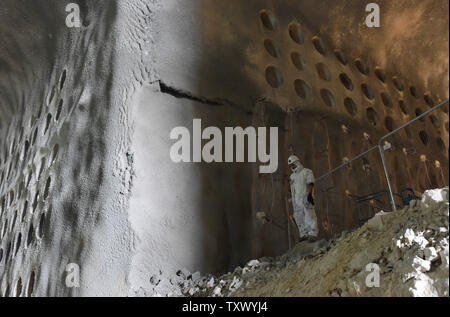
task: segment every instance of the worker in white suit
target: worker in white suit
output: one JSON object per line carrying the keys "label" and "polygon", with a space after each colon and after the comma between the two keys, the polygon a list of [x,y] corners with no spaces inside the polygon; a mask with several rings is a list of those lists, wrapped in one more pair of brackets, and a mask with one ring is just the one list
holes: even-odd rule
{"label": "worker in white suit", "polygon": [[293,209],[293,217],[299,231],[300,241],[308,239],[310,241],[315,241],[318,234],[318,230],[317,219],[314,208],[314,204],[315,204],[313,195],[314,183],[314,176],[312,170],[305,168],[301,163],[298,157],[293,155],[288,158],[288,164],[292,171],[290,178],[291,189]]}

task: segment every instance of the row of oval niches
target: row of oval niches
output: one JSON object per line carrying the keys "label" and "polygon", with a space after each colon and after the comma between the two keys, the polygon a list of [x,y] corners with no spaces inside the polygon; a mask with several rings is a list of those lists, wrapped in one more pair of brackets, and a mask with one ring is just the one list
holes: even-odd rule
{"label": "row of oval niches", "polygon": [[[28,198],[20,205],[15,205],[15,207],[10,209],[11,211],[3,212],[0,230],[0,239],[2,240],[10,236],[14,236],[20,234],[24,226],[30,225],[28,230],[24,230],[29,232],[27,240],[27,248],[33,240],[33,236],[31,234],[36,227],[36,235],[39,239],[43,236],[46,214],[43,210],[42,205],[48,195],[50,187],[51,178],[49,177],[45,186],[43,198],[42,199],[38,191],[35,195],[33,199]],[[21,245],[21,236],[17,236],[16,253]],[[33,222],[38,221],[38,225],[33,228]],[[52,208],[48,208],[49,212]],[[34,220],[38,218],[40,220]]]}
{"label": "row of oval niches", "polygon": [[[445,154],[447,150],[445,144],[443,140],[440,136],[440,130],[435,131],[434,136],[430,138],[428,130],[423,126],[415,127],[408,126],[402,129],[405,136],[409,139],[414,139],[414,135],[413,131],[417,130],[417,137],[424,146],[427,146],[431,144],[433,139],[435,140],[435,144],[439,151]],[[372,126],[376,126],[380,125],[379,115],[373,107],[368,107],[366,110],[366,117],[368,121]],[[383,123],[385,128],[387,132],[392,132],[400,126],[392,117],[386,116]],[[429,119],[431,124],[437,120],[435,116],[431,115]],[[448,133],[448,124],[446,127]],[[433,128],[437,129],[436,126]]]}
{"label": "row of oval niches", "polygon": [[[309,98],[312,93],[311,87],[302,79],[298,79],[294,81],[294,89],[296,93],[300,98],[305,99]],[[322,89],[319,93],[324,104],[329,107],[336,107],[336,100],[332,92],[327,89]],[[344,97],[343,104],[348,113],[353,116],[358,113],[358,106],[351,97]],[[368,107],[366,110],[367,121],[373,126],[379,126],[379,116],[376,110],[372,107]],[[393,118],[387,115],[384,121],[384,125],[387,131],[392,132],[398,127]],[[389,108],[393,108],[394,104],[390,96],[386,93],[381,93],[381,99],[384,105]],[[398,100],[398,106],[400,110],[405,116],[410,114],[413,110],[408,108],[403,100]],[[440,132],[440,122],[435,115],[430,115],[429,120],[436,130],[438,135]],[[428,135],[425,131],[421,131],[419,135],[420,140],[426,147],[429,143],[429,139]],[[436,137],[436,145],[440,151],[445,152],[446,148],[443,141],[440,137]],[[409,130],[405,128],[405,132],[409,139],[413,138],[412,134],[408,132]],[[275,77],[281,76],[277,73],[275,68],[271,69]],[[423,113],[420,111],[416,110],[415,115],[418,116]],[[448,133],[448,123],[445,127]]]}
{"label": "row of oval niches", "polygon": [[[283,73],[275,66],[271,65],[266,68],[265,75],[267,83],[274,88],[278,88],[284,85]],[[276,31],[279,25],[278,21],[272,12],[263,9],[260,13],[261,21],[265,28],[271,31]],[[311,97],[312,93],[312,89],[304,79],[296,79],[293,86],[295,92],[301,99],[307,99]],[[294,22],[288,26],[288,32],[291,40],[298,44],[303,45],[305,42],[305,37],[298,23]],[[304,71],[307,66],[307,61],[299,52],[295,51],[290,53],[291,64],[299,71]],[[317,63],[315,66],[315,72],[321,80],[328,82],[332,81],[332,74],[328,67],[325,63]],[[334,107],[337,105],[336,98],[330,90],[326,89],[320,89],[320,96],[323,103],[329,107]],[[267,53],[274,58],[278,58],[282,55],[280,50],[272,39],[265,39],[264,44]],[[340,82],[345,90],[352,92],[356,89],[353,81],[347,73],[341,72],[338,77]],[[361,83],[360,88],[362,94],[366,100],[374,102],[376,95],[375,91],[368,83]],[[345,97],[343,101],[343,105],[346,110],[351,116],[355,116],[358,112],[358,106],[351,97]],[[322,55],[328,55],[328,50],[320,37],[314,36],[311,41],[316,51]],[[379,119],[378,114],[373,107],[368,107],[366,110],[367,119],[372,126],[379,126]],[[369,76],[371,72],[364,60],[360,58],[355,58],[354,63],[357,70],[365,76]],[[395,109],[395,104],[391,95],[386,92],[382,92],[379,94],[381,102],[386,108]],[[409,108],[403,99],[398,99],[398,109],[405,117],[410,116],[414,110]],[[347,55],[341,49],[335,49],[334,54],[337,59],[342,65],[347,66],[349,62]],[[388,83],[388,77],[382,68],[376,67],[373,72],[380,82],[384,84]],[[394,76],[391,81],[397,91],[402,92],[406,91],[405,84],[398,76]],[[388,132],[392,132],[397,126],[394,120],[387,115],[384,121],[384,127]],[[423,129],[419,134],[419,138],[422,143],[427,146],[430,138]],[[433,98],[428,94],[424,94],[424,101],[430,107],[435,105]],[[430,116],[430,120],[439,133],[440,125],[439,120],[434,116]],[[438,137],[436,140],[436,145],[441,151],[445,151],[445,145],[442,139]],[[418,99],[419,95],[416,88],[410,85],[409,92],[414,98]],[[406,132],[409,139],[414,138],[410,132]],[[446,128],[448,133],[448,122]]]}
{"label": "row of oval niches", "polygon": [[[52,182],[51,176],[47,176],[34,190],[30,191],[24,188],[25,179],[21,181],[16,190],[12,190],[0,199],[0,224],[0,266],[6,269],[14,266],[12,261],[22,252],[33,246],[34,242],[43,238],[46,230],[47,222],[47,218],[51,211],[51,207],[44,208],[44,203],[49,196]],[[26,290],[21,288],[27,286],[23,285],[20,277],[14,284],[8,281],[4,292],[4,296],[32,296],[34,288],[35,278],[33,270]],[[56,157],[58,147],[55,147],[51,157]],[[31,253],[23,253],[24,257]],[[27,270],[21,269],[22,272]]]}
{"label": "row of oval niches", "polygon": [[3,292],[0,288],[0,297],[32,297],[34,294],[36,282],[36,274],[34,270],[29,275],[28,281],[23,281],[21,276],[18,278],[15,283],[10,284],[6,282]]}
{"label": "row of oval niches", "polygon": [[[24,126],[21,126],[18,137],[12,135],[8,142],[9,147],[0,158],[0,166],[1,170],[0,175],[0,188],[5,180],[11,180],[20,169],[20,164],[24,164],[28,161],[29,157],[32,153],[31,149],[35,148],[33,152],[37,152],[37,139],[42,135],[43,137],[50,138],[49,132],[52,124],[57,124],[60,120],[64,107],[64,99],[60,98],[53,112],[49,111],[43,119],[42,115],[44,107],[44,101],[41,105],[35,117],[34,114],[30,120],[30,135],[24,138]],[[47,105],[50,106],[57,90],[61,91],[64,87],[67,75],[66,70],[63,70],[58,82],[50,91],[46,101]],[[43,122],[42,127],[40,126],[39,122]],[[10,157],[9,163],[7,162]]]}
{"label": "row of oval niches", "polygon": [[[22,179],[18,179],[16,183],[16,187],[17,191],[13,189],[9,190],[9,194],[5,197],[15,197],[14,193],[16,192],[17,197],[21,197],[33,178],[39,181],[45,170],[51,168],[55,162],[59,154],[59,145],[55,144],[51,152],[47,157],[42,157],[40,164],[34,169],[29,167],[29,173],[24,175]],[[0,180],[3,186],[6,177],[5,175],[9,174],[12,167],[10,163],[10,169],[2,169],[1,178]],[[10,206],[14,198],[10,198],[8,207]],[[25,147],[27,149],[27,144],[25,141]],[[33,159],[33,162],[37,161]],[[25,148],[25,153],[27,151]],[[34,174],[36,174],[34,178]]]}
{"label": "row of oval niches", "polygon": [[[267,83],[274,88],[278,88],[284,85],[283,73],[276,67],[271,65],[266,68],[265,75]],[[263,26],[270,31],[277,31],[279,26],[278,18],[269,10],[262,10],[260,13],[260,19]],[[288,25],[288,34],[292,41],[300,45],[305,44],[305,36],[301,29],[300,23],[293,22]],[[264,46],[268,54],[276,59],[282,56],[281,51],[271,38],[264,40]],[[306,66],[306,61],[302,55],[295,51],[290,53],[290,58],[293,66],[302,72]],[[332,80],[331,73],[325,63],[317,63],[316,68],[318,76],[323,80],[328,81]],[[314,36],[311,41],[316,51],[322,55],[327,55],[328,51],[327,47],[320,37]],[[360,73],[368,77],[372,73],[364,60],[360,58],[356,58],[353,63]],[[344,72],[338,75],[343,86],[349,91],[353,91],[355,86],[349,75]],[[368,100],[374,100],[376,95],[373,89],[367,83],[362,83],[360,87],[363,94]],[[347,55],[341,49],[335,49],[334,54],[337,59],[342,65],[347,66],[349,62]],[[389,78],[381,67],[375,67],[374,72],[375,75],[381,83],[387,84]],[[393,85],[398,91],[402,92],[406,90],[403,80],[397,76],[393,76],[392,81]],[[382,102],[387,107],[392,108],[393,104],[390,96],[386,93],[381,93]],[[321,94],[324,98],[324,103],[328,105],[335,105],[328,91],[322,91]],[[425,93],[423,98],[426,104],[431,107],[436,103],[429,93]],[[410,86],[408,90],[412,97],[419,99],[420,96],[416,87]],[[443,107],[442,110],[448,113],[448,107]],[[300,97],[307,95],[301,92]],[[353,115],[355,111],[348,112]],[[352,107],[347,109],[354,109]]]}
{"label": "row of oval niches", "polygon": [[[282,86],[284,82],[282,73],[274,66],[269,66],[266,70],[266,79],[270,86],[274,88],[278,88]],[[297,95],[303,99],[307,99],[310,95],[311,88],[308,85],[304,80],[299,79],[294,82],[294,88],[297,93]],[[332,75],[326,64],[322,63],[318,63],[316,66],[316,71],[319,78],[325,81],[330,82],[332,79]],[[372,87],[366,83],[361,83],[360,88],[362,93],[365,98],[370,101],[374,101],[376,97],[376,93]],[[353,91],[355,87],[351,78],[345,73],[340,73],[339,79],[344,88],[349,91]],[[297,52],[291,54],[292,62],[297,69],[304,69],[306,63],[303,57]],[[383,105],[388,108],[394,108],[394,103],[391,96],[386,92],[380,92],[380,98]],[[336,104],[334,97],[327,89],[321,91],[321,95],[323,100],[326,105],[333,106]],[[351,115],[355,115],[355,106],[354,102],[349,100],[352,98],[347,98],[345,104],[346,108]],[[399,107],[402,113],[408,115],[409,111],[405,105],[404,100],[399,100]],[[430,107],[435,104],[433,100],[429,95],[425,95],[424,99],[428,100],[427,103]],[[353,104],[349,107],[347,106]]]}
{"label": "row of oval niches", "polygon": [[[260,13],[260,19],[263,25],[267,30],[272,31],[277,31],[279,25],[278,20],[272,12],[268,10],[262,10]],[[298,22],[291,22],[288,27],[288,34],[291,40],[297,44],[302,45],[305,43],[305,37],[300,25]]]}
{"label": "row of oval niches", "polygon": [[[303,99],[308,99],[311,95],[312,89],[303,79],[298,79],[294,81],[294,90],[299,97]],[[320,92],[321,97],[324,104],[330,107],[336,106],[336,100],[332,92],[327,89],[322,89]],[[353,116],[357,114],[358,110],[358,107],[354,100],[350,97],[344,97],[343,104],[348,113]],[[381,92],[380,97],[383,104],[386,108],[395,108],[394,102],[389,94],[385,92]],[[366,84],[361,84],[361,90],[368,100],[374,100],[376,96],[372,89]],[[325,80],[330,80],[329,72],[321,62],[317,66],[319,77]],[[341,73],[340,79],[345,88],[349,90],[353,90],[353,83],[349,77],[344,73]],[[398,108],[405,116],[409,116],[412,111],[401,98],[398,102]],[[274,67],[271,71],[277,79],[281,74],[277,73]],[[433,119],[433,125],[437,128],[439,127],[439,123],[437,119]],[[371,120],[371,123],[376,126],[376,120]]]}
{"label": "row of oval niches", "polygon": [[[16,187],[6,194],[0,199],[0,221],[4,218],[12,215],[15,209],[17,214],[17,209],[19,205],[23,204],[22,220],[23,222],[28,205],[32,206],[32,215],[35,212],[38,205],[41,201],[44,202],[48,199],[52,185],[52,179],[50,175],[45,180],[38,176],[36,180],[36,186],[35,188],[28,186],[33,175],[31,172],[30,174],[20,181]],[[40,173],[44,174],[43,170],[50,168],[46,163],[45,157],[42,161],[42,165]],[[28,188],[33,188],[33,190],[28,190]],[[45,173],[50,174],[47,170]],[[54,149],[58,149],[56,145]]]}
{"label": "row of oval niches", "polygon": [[[12,267],[11,261],[13,261],[15,257],[17,257],[19,252],[31,247],[33,242],[43,238],[45,230],[46,214],[42,213],[38,219],[37,225],[33,225],[31,221],[28,228],[18,232],[17,234],[9,234],[2,238],[5,242],[1,248],[0,246],[0,265],[4,268]],[[14,289],[10,286],[15,284],[7,282],[7,284],[3,296],[7,297],[12,296],[18,297],[21,296],[32,296],[34,291],[35,279],[35,273],[34,269],[31,273],[27,286],[23,285],[20,276],[17,280]],[[26,270],[22,268],[21,272],[26,272]],[[25,231],[27,232],[26,236],[22,233]],[[2,230],[5,231],[4,225]],[[26,290],[22,288],[26,286]],[[27,253],[24,254],[26,257]]]}
{"label": "row of oval niches", "polygon": [[0,200],[1,215],[0,220],[0,265],[4,268],[9,268],[13,266],[13,260],[22,252],[23,256],[27,257],[30,253],[23,253],[26,249],[37,246],[33,243],[40,240],[44,237],[48,223],[47,219],[52,210],[51,206],[45,207],[48,196],[49,197],[52,185],[52,179],[50,175],[44,180],[33,191],[23,190],[25,181],[20,182],[19,187],[16,192],[12,191],[8,194],[3,196]]}
{"label": "row of oval niches", "polygon": [[[6,193],[0,200],[0,265],[4,268],[12,267],[11,263],[20,253],[31,247],[44,236],[47,225],[47,219],[51,208],[44,208],[52,187],[52,179],[50,175],[50,171],[59,154],[59,146],[57,143],[47,157],[43,157],[36,168],[30,168],[28,173],[18,180],[15,188]],[[24,126],[20,130],[19,139],[14,138],[13,144],[5,155],[5,163],[9,163],[8,177],[14,165],[6,161],[21,160],[24,164],[35,161],[33,157],[29,157],[31,147],[36,146],[36,140],[39,134],[39,123],[43,121],[42,130],[42,135],[48,134],[51,123],[60,119],[64,102],[62,98],[56,103],[55,112],[48,112],[46,116],[42,116],[43,108],[39,109],[37,115],[30,121],[31,133],[29,138],[23,138]],[[15,281],[7,281],[6,289],[2,291],[4,296],[31,296],[34,290],[35,274],[33,270],[25,286],[20,277]],[[65,70],[61,75],[56,89],[63,89],[66,77]],[[30,183],[34,178],[36,187]],[[2,176],[2,183],[6,177]],[[23,253],[24,257],[30,253]],[[6,174],[3,168],[2,175]],[[46,178],[41,177],[47,174]]]}
{"label": "row of oval niches", "polygon": [[[20,169],[21,164],[25,164],[33,153],[31,150],[37,143],[36,143],[39,133],[39,125],[36,124],[29,137],[22,142],[15,140],[11,143],[19,145],[11,148],[4,156],[4,163],[1,167],[0,180],[0,185],[6,180],[11,180],[16,174]],[[48,133],[50,125],[54,120],[55,124],[60,118],[63,102],[62,98],[58,106],[55,118],[53,120],[53,115],[48,112],[42,132],[42,136],[46,136]],[[34,149],[35,154],[38,149]]]}
{"label": "row of oval niches", "polygon": [[[278,88],[282,86],[284,82],[282,73],[274,66],[269,66],[266,70],[266,79],[270,86],[274,88]],[[310,95],[308,92],[312,90],[305,81],[299,79],[294,82],[294,88],[300,98],[307,99]],[[318,63],[315,68],[318,76],[321,79],[328,82],[332,81],[332,75],[326,64],[322,63]],[[339,79],[344,88],[349,91],[353,91],[355,87],[353,81],[347,74],[343,72],[339,75]],[[292,64],[298,69],[303,71],[306,63],[303,57],[297,52],[293,52],[291,55]],[[366,83],[362,83],[360,86],[362,94],[364,95],[366,99],[372,101],[375,99],[376,95],[375,91]],[[325,104],[331,106],[335,105],[334,97],[328,90],[322,90],[321,95]],[[390,95],[383,91],[380,95],[383,105],[389,108],[393,108],[394,104]],[[351,101],[345,103],[346,109],[350,109],[349,113],[355,116],[355,103]],[[409,112],[400,101],[400,107],[403,113],[407,114]],[[432,103],[431,99],[427,94],[430,105]],[[274,52],[278,55],[278,50],[273,48]],[[347,105],[351,104],[350,107]]]}
{"label": "row of oval niches", "polygon": [[[42,211],[42,208],[49,197],[52,186],[51,169],[59,154],[59,147],[57,143],[48,157],[50,158],[43,157],[39,168],[34,172],[31,168],[30,172],[17,182],[17,185],[0,199],[0,230],[0,239],[4,239],[6,235],[15,235],[23,229],[22,224],[28,224],[33,218],[37,213],[39,220],[39,225],[35,227],[37,237],[42,237],[43,233],[43,226],[45,219],[45,215]],[[27,239],[27,246],[32,242],[33,238],[32,232],[34,232],[32,223],[29,230],[24,230],[29,232]],[[13,245],[20,246],[21,236],[17,236],[18,241]],[[33,184],[30,183],[33,178],[34,180]],[[46,174],[46,178],[41,177]],[[15,253],[19,250],[15,248]]]}
{"label": "row of oval niches", "polygon": [[[22,197],[25,191],[29,186],[32,180],[35,179],[36,182],[40,181],[41,177],[47,169],[51,168],[55,162],[58,156],[59,152],[59,145],[55,144],[51,152],[48,157],[42,157],[40,165],[36,166],[36,171],[34,174],[33,169],[30,169],[28,174],[25,175],[22,179],[17,181],[18,190],[17,193],[17,198]],[[10,172],[7,173],[3,170],[0,177],[0,181],[2,186],[4,181],[5,177]],[[14,197],[14,189],[10,191],[7,197],[11,196]],[[13,199],[9,199],[9,207],[14,200]]]}

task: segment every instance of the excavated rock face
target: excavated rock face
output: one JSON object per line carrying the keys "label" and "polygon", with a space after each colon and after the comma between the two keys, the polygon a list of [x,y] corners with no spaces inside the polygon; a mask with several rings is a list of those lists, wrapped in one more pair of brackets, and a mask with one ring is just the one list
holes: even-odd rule
{"label": "excavated rock face", "polygon": [[[184,268],[190,271],[216,272],[240,265],[255,257],[281,255],[288,247],[286,160],[292,149],[317,176],[370,147],[385,133],[448,97],[448,1],[381,1],[382,28],[370,29],[364,26],[365,6],[348,0],[331,7],[328,1],[241,1],[121,0],[113,1],[73,0],[80,7],[81,27],[66,27],[66,3],[58,0],[3,0],[0,17],[0,295],[21,296],[129,295],[144,290],[147,295],[169,291],[153,289],[156,283]],[[279,169],[272,175],[258,174],[258,164],[175,164],[169,159],[171,129],[178,126],[192,127],[192,119],[201,118],[204,127],[251,126],[279,127]],[[448,184],[448,106],[389,140],[395,146],[386,156],[395,192],[407,185],[420,191]],[[344,193],[363,195],[386,188],[378,156],[375,152],[350,167],[317,184],[316,205],[322,236],[329,237],[357,226],[351,201]],[[80,288],[66,288],[66,264],[75,263],[80,267]],[[269,221],[263,225],[254,215],[263,212]]]}

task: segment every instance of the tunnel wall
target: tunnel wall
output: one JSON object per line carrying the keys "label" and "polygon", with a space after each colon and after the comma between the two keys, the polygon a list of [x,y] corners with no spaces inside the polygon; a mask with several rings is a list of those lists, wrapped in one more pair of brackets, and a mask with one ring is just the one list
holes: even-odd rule
{"label": "tunnel wall", "polygon": [[[128,273],[127,265],[133,245],[133,235],[124,212],[125,196],[119,193],[127,193],[126,149],[121,145],[125,139],[127,126],[119,123],[120,119],[118,101],[123,99],[120,81],[114,74],[118,70],[116,55],[125,54],[115,48],[117,37],[112,27],[117,20],[116,2],[80,1],[82,28],[70,29],[66,27],[65,3],[60,1],[7,1],[3,4],[1,30],[7,36],[2,36],[2,108],[1,155],[2,159],[1,202],[2,231],[0,272],[1,276],[0,292],[1,296],[36,296],[127,295],[126,277]],[[80,288],[68,288],[66,266],[74,262],[80,269]]]}
{"label": "tunnel wall", "polygon": [[[374,146],[382,136],[448,97],[448,62],[442,57],[448,55],[448,24],[444,13],[449,5],[442,1],[414,5],[405,1],[395,2],[379,1],[383,20],[381,29],[371,29],[365,26],[366,11],[363,2],[343,1],[329,8],[328,2],[266,1],[247,1],[245,5],[204,1],[191,4],[168,1],[161,7],[160,31],[156,58],[161,80],[171,86],[211,100],[225,100],[237,108],[253,109],[259,100],[266,100],[276,105],[286,113],[286,141],[280,150],[285,156],[291,151],[299,155],[314,172],[317,177]],[[443,186],[448,183],[448,105],[424,120],[413,125],[389,139],[393,146],[386,154],[388,168],[394,191],[398,194],[405,187],[411,187],[420,193],[426,188]],[[348,195],[363,196],[379,191],[388,190],[379,154],[375,151],[367,156],[319,183],[317,187],[318,204],[317,211],[323,236],[331,236],[358,226],[353,199]],[[285,205],[281,200],[275,208],[280,219],[285,213]],[[277,186],[286,189],[283,179]],[[287,173],[284,165],[281,172],[285,178]],[[271,209],[269,203],[261,209]],[[325,222],[330,223],[327,228],[322,227]],[[433,23],[428,22],[433,17]]]}
{"label": "tunnel wall", "polygon": [[[355,2],[342,2],[333,11],[323,8],[323,3],[314,3],[314,11],[310,3],[298,4],[299,11],[294,10],[286,11],[288,6],[273,3],[260,12],[260,48],[263,60],[259,66],[265,70],[267,95],[269,100],[282,106],[290,113],[289,147],[319,176],[376,145],[380,138],[448,97],[447,77],[448,64],[435,56],[449,51],[443,44],[448,42],[447,22],[428,24],[416,17],[440,16],[440,9],[448,4],[434,2],[431,6],[420,5],[412,7],[391,5],[386,2],[380,4],[382,11],[388,9],[381,30],[370,29],[354,20],[358,15],[345,16],[344,12],[363,12],[364,6]],[[387,167],[394,192],[399,194],[404,187],[410,187],[420,193],[429,188],[445,186],[448,182],[448,104],[427,117],[399,132],[387,140],[393,147],[386,153]],[[321,235],[331,236],[358,226],[353,199],[388,189],[379,153],[375,151],[318,183],[316,189],[318,204],[316,208]],[[396,34],[412,23],[403,16],[408,13],[415,17],[415,27],[410,34]],[[411,56],[398,56],[403,49],[422,56],[419,63]],[[444,33],[430,40],[426,34],[436,34],[435,29],[439,29]],[[409,41],[413,36],[428,38],[423,42]],[[345,36],[340,32],[344,26],[352,31]],[[312,16],[303,15],[302,8],[306,12],[315,12]],[[401,200],[396,195],[396,203],[402,207]],[[398,40],[393,47],[388,45],[394,39]],[[385,199],[383,208],[390,208]],[[329,23],[317,23],[316,14],[318,19]],[[344,13],[341,18],[337,12]]]}
{"label": "tunnel wall", "polygon": [[[73,1],[80,4],[83,21],[81,29],[68,29],[64,24],[66,15],[64,2],[47,0],[6,1],[0,15],[0,179],[0,295],[11,296],[129,295],[144,287],[154,296],[149,278],[163,270],[169,277],[178,268],[218,273],[257,257],[282,254],[295,239],[295,227],[287,222],[287,156],[294,152],[318,176],[372,146],[387,132],[448,96],[448,2],[379,1],[383,17],[381,29],[367,29],[362,22],[366,13],[360,1],[343,1],[331,7],[328,1],[188,1]],[[259,175],[256,164],[217,165],[197,164],[176,165],[168,160],[169,132],[175,125],[189,126],[193,118],[202,118],[207,126],[279,126],[279,169],[272,175]],[[408,185],[419,191],[448,184],[448,106],[392,138],[393,149],[385,154],[395,192]],[[374,152],[316,185],[317,207],[321,236],[332,236],[357,225],[352,201],[347,194],[364,195],[386,188],[378,155]],[[67,263],[77,263],[81,270],[81,288],[66,288]],[[270,221],[264,224],[255,215],[265,211]]]}

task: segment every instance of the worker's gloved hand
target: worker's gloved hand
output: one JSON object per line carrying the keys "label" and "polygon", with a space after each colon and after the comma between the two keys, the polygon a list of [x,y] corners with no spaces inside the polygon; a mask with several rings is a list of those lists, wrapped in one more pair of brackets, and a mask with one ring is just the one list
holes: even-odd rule
{"label": "worker's gloved hand", "polygon": [[307,197],[307,201],[312,205],[315,205],[314,199],[312,195],[312,193],[309,193]]}

